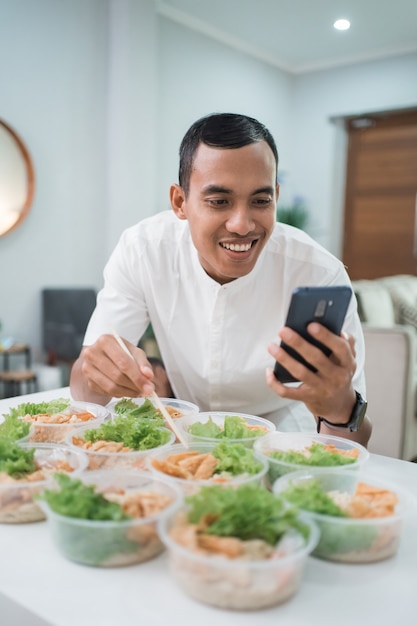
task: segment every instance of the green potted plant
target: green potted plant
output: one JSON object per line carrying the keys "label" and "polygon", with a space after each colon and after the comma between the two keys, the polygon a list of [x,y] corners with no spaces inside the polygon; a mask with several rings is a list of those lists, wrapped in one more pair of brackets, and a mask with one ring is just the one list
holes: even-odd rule
{"label": "green potted plant", "polygon": [[292,204],[287,206],[279,206],[278,204],[276,215],[277,221],[293,226],[300,229],[305,229],[309,218],[307,209],[304,200],[300,196],[296,196]]}

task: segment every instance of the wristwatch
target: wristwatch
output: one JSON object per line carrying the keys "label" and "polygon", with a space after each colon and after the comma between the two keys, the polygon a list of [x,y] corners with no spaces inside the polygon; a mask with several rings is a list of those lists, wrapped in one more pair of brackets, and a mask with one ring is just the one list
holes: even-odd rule
{"label": "wristwatch", "polygon": [[367,406],[367,402],[363,398],[359,392],[355,391],[356,395],[356,401],[349,419],[347,423],[341,424],[337,423],[333,423],[322,417],[318,416],[317,427],[317,433],[320,433],[321,423],[323,422],[329,425],[330,427],[339,429],[347,429],[351,432],[357,432],[360,428],[362,424],[366,414]]}

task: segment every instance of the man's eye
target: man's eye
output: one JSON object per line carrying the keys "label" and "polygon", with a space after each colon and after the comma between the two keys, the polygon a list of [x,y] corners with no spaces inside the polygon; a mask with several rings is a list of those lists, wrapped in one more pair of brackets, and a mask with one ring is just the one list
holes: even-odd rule
{"label": "man's eye", "polygon": [[269,198],[255,198],[254,200],[254,204],[258,206],[267,206],[271,203],[272,199],[273,198],[267,197]]}
{"label": "man's eye", "polygon": [[223,198],[212,198],[208,200],[210,204],[211,205],[217,207],[222,207],[227,205],[228,203],[227,199]]}

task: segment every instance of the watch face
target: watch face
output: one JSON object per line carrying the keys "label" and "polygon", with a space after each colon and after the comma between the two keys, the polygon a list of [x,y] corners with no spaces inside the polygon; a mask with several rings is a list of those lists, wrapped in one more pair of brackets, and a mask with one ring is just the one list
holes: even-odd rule
{"label": "watch face", "polygon": [[356,393],[357,400],[352,412],[351,417],[347,425],[347,426],[352,433],[358,431],[362,424],[366,414],[367,407],[367,403],[357,391]]}

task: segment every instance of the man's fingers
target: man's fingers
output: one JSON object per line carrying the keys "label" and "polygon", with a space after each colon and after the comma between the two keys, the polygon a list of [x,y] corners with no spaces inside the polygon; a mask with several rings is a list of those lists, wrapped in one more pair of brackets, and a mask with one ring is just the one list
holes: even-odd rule
{"label": "man's fingers", "polygon": [[153,379],[153,371],[148,362],[145,353],[128,342],[127,346],[132,356],[123,351],[112,335],[103,335],[91,346],[84,348],[84,360],[82,368],[83,374],[87,378],[89,389],[117,397],[124,395],[132,397],[143,395],[151,395],[154,390]]}

